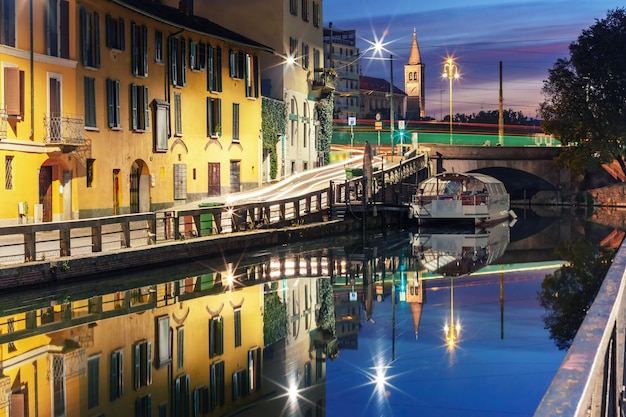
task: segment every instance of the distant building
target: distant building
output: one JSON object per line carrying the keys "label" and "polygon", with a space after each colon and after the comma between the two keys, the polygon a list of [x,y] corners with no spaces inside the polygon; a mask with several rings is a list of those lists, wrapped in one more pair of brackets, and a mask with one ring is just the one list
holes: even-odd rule
{"label": "distant building", "polygon": [[324,34],[325,68],[332,68],[336,70],[339,78],[336,84],[334,100],[334,119],[338,119],[347,123],[348,117],[352,117],[357,116],[360,110],[359,85],[360,64],[359,55],[359,49],[356,45],[356,30],[344,30],[333,28],[331,21],[328,26],[324,28]]}
{"label": "distant building", "polygon": [[[381,78],[369,77],[361,75],[359,78],[361,107],[360,111],[357,117],[361,119],[375,119],[377,114],[380,113],[382,119],[389,120],[390,112],[390,99],[389,101],[390,86],[389,82]],[[401,120],[406,118],[407,104],[407,96],[405,92],[394,86],[394,115],[395,120]]]}
{"label": "distant building", "polygon": [[416,35],[416,32],[414,28],[413,38],[408,63],[404,66],[405,86],[405,90],[407,94],[407,112],[406,117],[410,120],[417,120],[425,118],[425,66],[422,62]]}

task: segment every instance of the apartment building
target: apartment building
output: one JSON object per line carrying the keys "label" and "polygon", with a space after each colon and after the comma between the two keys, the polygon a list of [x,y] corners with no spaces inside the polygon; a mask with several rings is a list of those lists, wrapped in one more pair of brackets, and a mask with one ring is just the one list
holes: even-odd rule
{"label": "apartment building", "polygon": [[324,28],[324,45],[325,51],[324,56],[326,68],[333,68],[337,73],[339,79],[336,83],[334,99],[334,118],[338,123],[346,125],[349,117],[358,117],[360,110],[360,89],[359,76],[361,71],[359,49],[356,45],[356,30],[342,30],[334,27],[331,21],[328,26]]}
{"label": "apartment building", "polygon": [[272,48],[274,52],[262,54],[261,72],[262,84],[262,95],[284,102],[287,108],[286,133],[276,140],[276,152],[279,162],[278,176],[291,175],[317,166],[323,158],[323,150],[318,148],[318,121],[316,107],[322,90],[319,82],[324,61],[323,56],[322,0],[195,0],[193,7],[196,13]]}
{"label": "apartment building", "polygon": [[0,49],[2,113],[0,119],[0,157],[4,157],[5,185],[2,194],[6,203],[0,209],[0,220],[4,223],[59,220],[151,211],[212,196],[258,187],[261,179],[260,133],[261,121],[260,87],[260,52],[272,52],[271,48],[198,16],[182,2],[176,8],[151,0],[108,1],[86,0],[31,0],[28,7],[19,7],[16,0],[0,1],[3,17],[0,23]]}

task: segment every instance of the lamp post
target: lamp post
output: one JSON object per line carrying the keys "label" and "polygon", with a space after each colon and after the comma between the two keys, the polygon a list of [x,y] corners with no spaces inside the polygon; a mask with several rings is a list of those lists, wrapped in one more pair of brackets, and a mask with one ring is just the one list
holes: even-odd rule
{"label": "lamp post", "polygon": [[453,79],[458,79],[459,75],[458,68],[451,56],[445,60],[443,71],[443,77],[449,79],[449,122],[450,144],[452,145],[453,140],[452,131],[453,133],[452,118],[453,118],[452,114],[452,91]]}
{"label": "lamp post", "polygon": [[390,140],[392,156],[392,161],[394,156],[394,98],[393,75],[393,57],[390,53],[389,59],[390,63]]}

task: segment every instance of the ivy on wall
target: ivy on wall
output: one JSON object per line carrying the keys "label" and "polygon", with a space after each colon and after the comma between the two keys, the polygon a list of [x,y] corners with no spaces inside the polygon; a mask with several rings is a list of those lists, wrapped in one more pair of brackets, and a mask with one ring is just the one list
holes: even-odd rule
{"label": "ivy on wall", "polygon": [[270,178],[275,179],[277,175],[278,165],[277,161],[276,146],[282,135],[284,135],[286,130],[287,106],[285,102],[266,97],[262,97],[262,143],[263,149],[268,151],[270,155]]}
{"label": "ivy on wall", "polygon": [[320,99],[317,106],[317,114],[320,125],[318,137],[318,150],[323,157],[322,165],[327,165],[330,160],[330,150],[333,128],[334,94],[331,92]]}
{"label": "ivy on wall", "polygon": [[277,293],[278,284],[274,282],[271,285],[271,291],[265,293],[264,298],[263,330],[264,336],[264,346],[268,346],[287,336],[288,328],[288,321],[287,308]]}

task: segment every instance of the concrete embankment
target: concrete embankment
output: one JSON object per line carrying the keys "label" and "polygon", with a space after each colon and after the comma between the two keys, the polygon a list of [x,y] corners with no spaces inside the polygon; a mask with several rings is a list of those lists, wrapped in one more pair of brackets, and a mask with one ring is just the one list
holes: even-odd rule
{"label": "concrete embankment", "polygon": [[172,265],[202,258],[208,259],[258,248],[269,248],[281,245],[298,243],[307,240],[317,239],[324,236],[338,236],[357,233],[361,230],[361,224],[357,222],[331,221],[321,223],[278,229],[265,229],[177,241],[169,241],[154,245],[108,252],[102,252],[56,259],[52,261],[38,261],[15,265],[0,267],[0,291],[8,291],[69,282],[80,280],[95,280],[140,269],[157,268],[164,265]]}

